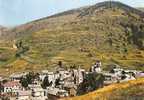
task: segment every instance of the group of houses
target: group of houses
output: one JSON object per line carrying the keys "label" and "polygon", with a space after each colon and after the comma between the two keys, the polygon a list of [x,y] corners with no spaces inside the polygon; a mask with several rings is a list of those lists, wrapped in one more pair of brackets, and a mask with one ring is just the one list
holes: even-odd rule
{"label": "group of houses", "polygon": [[29,81],[25,80],[22,81],[22,79],[26,79],[27,75],[31,72],[15,73],[9,76],[9,80],[6,80],[1,77],[0,78],[0,97],[6,97],[10,99],[11,100],[34,100],[32,99],[39,100],[55,100],[59,98],[67,97],[71,96],[75,96],[77,95],[77,91],[79,87],[79,85],[83,83],[84,79],[86,74],[91,73],[98,73],[104,75],[104,85],[108,85],[114,83],[122,82],[135,79],[139,76],[144,76],[144,75],[141,71],[131,70],[125,70],[121,68],[118,66],[114,67],[112,70],[108,71],[103,71],[101,68],[102,65],[100,61],[97,61],[91,68],[88,72],[81,68],[71,68],[66,70],[63,68],[62,67],[53,72],[51,72],[47,70],[43,70],[35,75],[36,76],[37,74],[37,77],[32,78],[30,84]]}

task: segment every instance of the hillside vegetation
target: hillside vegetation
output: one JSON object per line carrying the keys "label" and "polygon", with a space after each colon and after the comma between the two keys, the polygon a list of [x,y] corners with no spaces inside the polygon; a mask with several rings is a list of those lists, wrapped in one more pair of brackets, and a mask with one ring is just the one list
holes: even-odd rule
{"label": "hillside vegetation", "polygon": [[85,95],[75,97],[71,98],[60,99],[63,100],[143,100],[144,98],[144,79],[138,79],[136,80],[135,80],[119,84],[113,84],[105,87],[96,91],[89,93]]}
{"label": "hillside vegetation", "polygon": [[[57,65],[57,62],[61,60],[64,63],[65,67],[69,67],[69,66],[74,64],[79,65],[87,69],[98,59],[102,61],[104,69],[109,69],[108,64],[118,64],[125,68],[144,70],[144,25],[144,13],[141,11],[118,2],[104,2],[91,6],[85,7],[68,11],[38,20],[10,29],[3,33],[1,37],[0,44],[1,49],[3,49],[2,54],[7,55],[7,53],[12,52],[12,55],[8,57],[6,61],[2,61],[1,67],[4,71],[9,70],[17,69],[15,71],[32,70],[39,70],[39,68],[33,66],[41,66],[40,69],[48,69],[52,68]],[[17,44],[22,42],[23,47],[21,47],[16,50],[11,51],[13,44]],[[13,64],[16,62],[20,62],[23,61],[27,64],[17,65]],[[20,56],[15,57],[19,52]]]}
{"label": "hillside vegetation", "polygon": [[140,10],[144,12],[144,7],[139,7],[141,8],[137,8]]}

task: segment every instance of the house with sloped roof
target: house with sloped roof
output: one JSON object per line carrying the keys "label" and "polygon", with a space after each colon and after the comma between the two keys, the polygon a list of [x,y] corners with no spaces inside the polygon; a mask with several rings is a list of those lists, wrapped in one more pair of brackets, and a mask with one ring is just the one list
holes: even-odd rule
{"label": "house with sloped roof", "polygon": [[62,89],[50,87],[48,89],[47,87],[48,98],[49,98],[53,100],[55,100],[55,98],[60,98],[69,96],[68,91]]}
{"label": "house with sloped roof", "polygon": [[114,83],[120,82],[119,81],[119,77],[116,75],[112,73],[105,73],[107,72],[103,73],[104,77],[105,77],[104,84],[107,85]]}
{"label": "house with sloped roof", "polygon": [[43,88],[39,87],[35,88],[33,88],[32,91],[32,96],[35,97],[43,97],[47,96],[46,92]]}
{"label": "house with sloped roof", "polygon": [[1,83],[4,79],[1,75],[0,77],[0,81]]}
{"label": "house with sloped roof", "polygon": [[31,95],[31,91],[18,91],[17,95],[17,99],[20,100],[30,100]]}
{"label": "house with sloped roof", "polygon": [[10,75],[10,77],[11,81],[15,81],[16,79],[16,81],[21,79],[21,78],[26,76],[28,73],[29,72],[23,72],[21,73],[14,73]]}
{"label": "house with sloped roof", "polygon": [[101,61],[97,60],[99,61],[95,61],[97,62],[92,66],[91,67],[91,72],[95,72],[100,73],[102,71],[101,66],[102,66]]}
{"label": "house with sloped roof", "polygon": [[3,92],[7,94],[9,93],[13,95],[16,95],[18,91],[22,89],[22,87],[20,83],[18,82],[20,81],[10,81],[6,82],[4,85],[3,83],[4,91]]}

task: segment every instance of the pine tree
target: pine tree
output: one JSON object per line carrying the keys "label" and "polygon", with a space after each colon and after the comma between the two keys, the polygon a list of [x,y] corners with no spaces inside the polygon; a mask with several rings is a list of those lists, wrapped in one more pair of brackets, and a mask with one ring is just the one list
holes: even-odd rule
{"label": "pine tree", "polygon": [[48,76],[46,76],[43,81],[41,87],[42,85],[42,88],[46,89],[47,87],[51,85],[51,83],[49,81]]}

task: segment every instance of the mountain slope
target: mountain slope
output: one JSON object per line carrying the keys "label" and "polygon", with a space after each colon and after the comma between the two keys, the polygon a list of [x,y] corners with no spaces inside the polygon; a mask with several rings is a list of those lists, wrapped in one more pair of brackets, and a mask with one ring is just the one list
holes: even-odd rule
{"label": "mountain slope", "polygon": [[0,25],[0,37],[2,33],[6,28]]}
{"label": "mountain slope", "polygon": [[141,8],[137,8],[140,10],[144,12],[144,7],[139,7]]}
{"label": "mountain slope", "polygon": [[[6,40],[5,46],[12,47],[14,43],[18,44],[21,40],[23,46],[29,47],[29,51],[23,53],[21,57],[17,57],[16,61],[23,60],[29,64],[22,66],[26,69],[39,69],[35,67],[34,68],[29,66],[34,66],[38,65],[43,66],[40,68],[51,68],[55,66],[59,60],[63,61],[65,65],[69,66],[73,64],[81,65],[85,68],[88,69],[93,62],[98,59],[102,60],[104,69],[107,69],[109,67],[106,65],[115,63],[120,65],[126,68],[129,68],[143,70],[144,53],[143,48],[144,50],[144,23],[143,12],[136,9],[123,4],[119,2],[104,2],[96,4],[96,5],[68,11],[52,16],[48,17],[25,24],[8,30],[2,38],[2,39]],[[21,52],[21,48],[13,52],[13,57],[17,53]],[[8,65],[14,66],[11,70],[16,67],[11,61]],[[27,58],[32,60],[32,63],[30,61],[23,58]],[[7,60],[13,61],[14,57]],[[3,66],[7,66],[6,62]],[[16,40],[15,42],[12,40]]]}
{"label": "mountain slope", "polygon": [[61,99],[64,100],[136,100],[134,99],[142,100],[144,97],[143,98],[144,93],[143,89],[144,83],[144,79],[137,79],[139,80],[135,80],[119,84],[115,84],[108,86],[107,86],[103,88],[98,90],[91,93],[89,93],[85,95],[71,98]]}
{"label": "mountain slope", "polygon": [[[89,15],[94,17],[97,13],[98,12],[100,12],[106,9],[113,8],[117,8],[123,10],[124,12],[123,14],[127,15],[133,13],[131,14],[135,14],[143,18],[144,17],[144,13],[139,10],[136,9],[126,5],[119,2],[113,2],[115,1],[111,2],[108,1],[106,2],[99,3],[93,6],[85,7],[81,8],[68,11],[63,12],[55,15],[40,19],[23,25],[21,25],[12,29],[10,32],[13,32],[19,34],[26,34],[26,31],[28,31],[28,33],[37,32],[35,31],[41,30],[47,28],[52,28],[52,27],[49,27],[54,25],[57,26],[61,25],[59,24],[64,24],[72,22],[76,20],[80,20],[81,18],[79,19],[79,17],[83,15],[84,16],[85,16]],[[54,28],[55,28],[54,26],[53,29]],[[89,16],[88,17],[89,19]]]}

